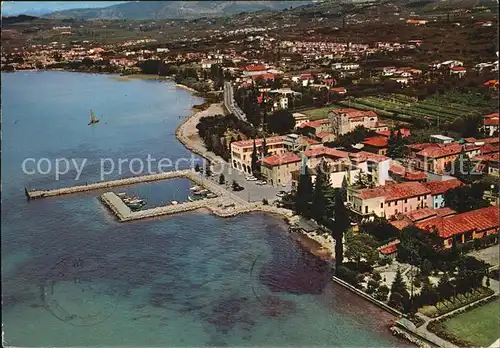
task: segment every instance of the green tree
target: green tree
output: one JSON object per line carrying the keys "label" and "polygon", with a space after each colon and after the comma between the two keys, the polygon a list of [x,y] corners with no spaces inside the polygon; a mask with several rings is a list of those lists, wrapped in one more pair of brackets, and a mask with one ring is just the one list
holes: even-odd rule
{"label": "green tree", "polygon": [[345,233],[350,226],[350,222],[349,215],[348,211],[343,202],[341,193],[338,189],[335,194],[334,217],[334,223],[332,227],[332,234],[335,241],[335,256],[336,266],[338,267],[342,264],[344,255],[343,238]]}
{"label": "green tree", "polygon": [[371,185],[368,178],[368,175],[365,173],[360,169],[358,173],[355,177],[353,186],[354,186],[361,189],[365,188],[369,188]]}
{"label": "green tree", "polygon": [[483,199],[484,191],[484,186],[479,184],[473,184],[470,186],[462,186],[454,188],[449,190],[444,193],[444,199],[447,206],[456,211],[460,213],[486,207],[489,206],[489,203]]}
{"label": "green tree", "polygon": [[409,306],[410,298],[408,291],[406,289],[406,285],[404,282],[400,269],[398,268],[396,275],[391,287],[391,294],[389,298],[389,305],[395,308],[403,310],[406,312],[409,310]]}
{"label": "green tree", "polygon": [[330,169],[326,161],[322,160],[318,165],[316,169],[316,179],[314,185],[314,189],[312,201],[312,214],[315,219],[319,221],[324,221],[326,216],[332,216],[328,213],[332,211],[331,210],[330,201],[328,197],[328,193],[332,188],[329,175],[330,173]]}
{"label": "green tree", "polygon": [[295,206],[298,213],[304,216],[309,217],[311,213],[311,204],[313,196],[313,186],[309,170],[306,164],[305,166],[302,167],[298,182],[297,191],[295,197]]}
{"label": "green tree", "polygon": [[197,172],[200,172],[201,170],[200,165],[197,163],[195,166],[194,170]]}
{"label": "green tree", "polygon": [[391,286],[391,293],[397,293],[402,294],[406,291],[406,285],[403,279],[400,268],[398,267],[395,277]]}
{"label": "green tree", "polygon": [[388,156],[394,159],[401,158],[403,158],[405,153],[405,142],[402,136],[401,131],[402,130],[398,129],[395,135],[393,131],[392,130],[390,136],[388,140],[388,147],[387,156]]}
{"label": "green tree", "polygon": [[265,136],[263,139],[262,148],[262,157],[266,157],[270,154],[268,154],[268,149],[267,144]]}
{"label": "green tree", "polygon": [[381,285],[377,290],[375,293],[374,297],[378,300],[383,302],[387,301],[387,297],[389,293],[389,288],[385,285]]}
{"label": "green tree", "polygon": [[221,173],[219,177],[219,184],[223,185],[224,183],[225,185],[225,178],[224,174]]}
{"label": "green tree", "polygon": [[289,110],[279,110],[274,112],[271,116],[267,117],[267,130],[272,133],[283,134],[288,133],[294,129],[295,125],[295,120],[292,114]]}
{"label": "green tree", "polygon": [[251,156],[251,169],[252,173],[256,172],[259,170],[258,165],[258,160],[257,149],[255,139],[253,141],[253,150]]}

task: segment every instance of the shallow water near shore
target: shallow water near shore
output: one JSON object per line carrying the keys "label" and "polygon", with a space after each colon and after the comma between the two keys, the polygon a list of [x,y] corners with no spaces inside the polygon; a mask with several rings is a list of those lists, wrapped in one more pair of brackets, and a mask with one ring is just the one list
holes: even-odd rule
{"label": "shallow water near shore", "polygon": [[[2,233],[3,327],[6,345],[19,346],[323,346],[376,347],[400,346],[402,342],[393,338],[387,329],[393,317],[330,281],[329,266],[301,249],[287,233],[285,221],[262,213],[255,213],[224,219],[202,211],[120,224],[97,199],[101,191],[29,201],[24,198],[23,188],[52,188],[99,181],[100,158],[167,157],[173,160],[191,155],[175,138],[174,133],[181,116],[190,115],[191,105],[203,102],[170,82],[138,79],[119,83],[110,76],[58,72],[2,73]],[[22,162],[26,157],[69,158],[88,159],[78,183],[74,179],[75,171],[71,171],[56,182],[53,175],[25,175],[22,170]],[[153,197],[151,203],[159,204],[188,194],[190,183],[184,179],[112,189],[113,191]],[[88,109],[92,109],[102,122],[88,128]],[[109,174],[104,180],[131,175],[126,171]]]}

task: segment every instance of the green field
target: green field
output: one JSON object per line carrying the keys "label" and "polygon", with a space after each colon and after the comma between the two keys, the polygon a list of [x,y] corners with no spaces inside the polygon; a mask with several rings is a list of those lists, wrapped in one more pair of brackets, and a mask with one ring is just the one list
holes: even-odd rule
{"label": "green field", "polygon": [[364,110],[371,110],[382,116],[403,121],[413,121],[417,119],[426,120],[432,124],[443,124],[448,122],[452,122],[458,118],[463,118],[475,115],[483,115],[490,112],[493,112],[495,107],[491,101],[484,100],[481,96],[471,94],[456,92],[449,92],[443,95],[437,95],[428,98],[422,101],[418,101],[405,95],[397,94],[393,94],[363,97],[361,98],[352,98],[339,103],[346,107],[352,107]]}
{"label": "green field", "polygon": [[468,342],[473,346],[487,347],[494,343],[499,337],[499,330],[500,322],[498,314],[500,311],[500,301],[499,299],[459,315],[443,322],[442,326],[448,333],[452,334],[464,342]]}
{"label": "green field", "polygon": [[334,104],[327,107],[320,108],[316,108],[302,111],[301,113],[302,113],[310,117],[311,120],[317,120],[327,118],[329,112],[333,109],[343,108],[344,106]]}

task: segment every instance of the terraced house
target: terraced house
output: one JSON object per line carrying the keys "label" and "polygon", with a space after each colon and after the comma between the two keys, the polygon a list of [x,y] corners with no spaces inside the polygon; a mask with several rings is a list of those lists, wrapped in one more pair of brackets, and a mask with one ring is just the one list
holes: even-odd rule
{"label": "terraced house", "polygon": [[450,173],[451,165],[458,157],[462,153],[472,158],[480,153],[480,146],[472,144],[462,144],[456,142],[447,144],[429,143],[406,145],[410,152],[410,156],[414,159],[416,169],[441,175],[446,172]]}
{"label": "terraced house", "polygon": [[392,183],[382,186],[374,188],[359,189],[355,187],[348,187],[347,192],[347,202],[351,210],[362,220],[371,220],[376,216],[381,217],[392,218],[402,214],[407,213],[421,209],[432,207],[432,201],[431,190],[424,184],[417,182],[404,182],[402,183]]}

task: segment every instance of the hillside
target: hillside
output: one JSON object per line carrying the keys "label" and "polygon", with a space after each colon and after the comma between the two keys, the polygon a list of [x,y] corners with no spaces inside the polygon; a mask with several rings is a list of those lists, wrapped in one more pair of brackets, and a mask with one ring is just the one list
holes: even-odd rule
{"label": "hillside", "polygon": [[135,1],[102,8],[82,9],[77,9],[53,12],[46,17],[59,19],[63,18],[94,19],[118,19],[139,20],[154,19],[152,20],[169,19],[191,19],[205,17],[213,17],[230,15],[243,12],[270,11],[278,11],[289,8],[309,4],[313,1],[145,1],[135,2]]}

